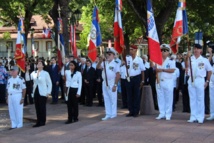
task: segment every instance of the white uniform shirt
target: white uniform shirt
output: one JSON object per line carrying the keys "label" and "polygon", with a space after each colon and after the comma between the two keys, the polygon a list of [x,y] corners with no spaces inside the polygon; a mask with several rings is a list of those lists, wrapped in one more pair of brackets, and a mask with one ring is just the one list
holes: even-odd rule
{"label": "white uniform shirt", "polygon": [[148,69],[150,68],[150,63],[149,62],[145,62],[145,68]]}
{"label": "white uniform shirt", "polygon": [[30,75],[29,71],[26,71],[25,75],[25,79],[26,81],[30,81],[31,79],[30,80]]}
{"label": "white uniform shirt", "polygon": [[120,71],[121,79],[126,79],[127,76],[126,69],[125,65],[124,65],[120,67]]}
{"label": "white uniform shirt", "polygon": [[7,86],[8,93],[9,95],[12,94],[18,94],[22,93],[22,90],[27,88],[26,87],[25,81],[22,77],[18,76],[15,78],[11,77],[8,81]]}
{"label": "white uniform shirt", "polygon": [[[207,70],[208,71],[212,71],[212,68],[210,63],[209,60],[201,56],[196,59],[195,56],[192,56],[191,59],[191,64],[192,68],[193,78],[197,78],[198,77],[202,78],[206,77]],[[189,70],[188,74],[191,75],[190,70]]]}
{"label": "white uniform shirt", "polygon": [[[176,69],[175,61],[171,60],[167,57],[163,63],[162,66],[158,65],[157,64],[157,68],[164,69]],[[157,73],[160,75],[158,75],[160,79],[173,79],[173,73],[161,72]]]}
{"label": "white uniform shirt", "polygon": [[[120,72],[119,64],[114,61],[116,60],[112,60],[110,63],[107,61],[105,61],[106,70],[107,78],[108,81],[113,81],[114,82],[116,75],[117,72]],[[105,70],[103,70],[102,73],[102,77],[105,82]],[[104,64],[102,61],[101,67],[104,68]]]}
{"label": "white uniform shirt", "polygon": [[179,78],[180,74],[180,72],[178,68],[175,68],[175,70],[173,74],[173,87],[176,87],[177,85],[177,78]]}
{"label": "white uniform shirt", "polygon": [[129,68],[128,70],[129,76],[135,76],[141,74],[142,71],[145,71],[145,66],[144,66],[142,58],[141,58],[137,56],[136,55],[135,59],[131,59],[133,58],[130,56],[126,56],[127,66],[128,64]]}
{"label": "white uniform shirt", "polygon": [[77,72],[72,76],[74,77],[71,77],[71,71],[70,70],[66,70],[65,72],[66,80],[66,87],[78,88],[77,94],[80,95],[81,95],[82,81],[82,76],[80,72],[79,71],[75,71]]}

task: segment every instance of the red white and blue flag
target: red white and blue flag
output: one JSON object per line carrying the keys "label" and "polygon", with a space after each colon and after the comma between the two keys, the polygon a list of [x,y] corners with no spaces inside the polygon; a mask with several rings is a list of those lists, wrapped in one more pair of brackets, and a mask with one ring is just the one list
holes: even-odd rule
{"label": "red white and blue flag", "polygon": [[91,30],[89,36],[90,34],[89,46],[88,51],[88,55],[89,59],[93,62],[95,61],[97,56],[97,52],[96,47],[101,45],[102,41],[101,33],[100,29],[99,20],[99,15],[98,17],[99,12],[97,7],[95,6],[93,11],[92,20],[92,25]]}
{"label": "red white and blue flag", "polygon": [[155,22],[154,15],[151,2],[150,0],[147,0],[147,24],[148,38],[149,56],[151,61],[152,61],[159,65],[162,65],[162,55],[160,47],[159,39],[158,36]]}
{"label": "red white and blue flag", "polygon": [[176,14],[176,16],[173,29],[170,45],[171,49],[173,53],[177,53],[178,51],[178,46],[181,40],[181,36],[182,36],[188,33],[187,15],[186,10],[186,0],[179,0],[178,4],[178,8]]}
{"label": "red white and blue flag", "polygon": [[25,72],[25,51],[24,47],[26,47],[26,41],[24,31],[24,25],[23,18],[20,18],[18,25],[18,29],[17,36],[16,44],[15,57],[17,66],[21,69],[22,72]]}
{"label": "red white and blue flag", "polygon": [[70,28],[70,44],[72,53],[75,58],[77,58],[77,54],[76,39],[76,26],[74,25],[75,26],[71,25]]}
{"label": "red white and blue flag", "polygon": [[120,54],[122,53],[124,45],[124,38],[122,24],[122,19],[121,15],[122,7],[122,0],[116,0],[115,7],[115,11],[114,26],[114,47],[116,51]]}
{"label": "red white and blue flag", "polygon": [[63,26],[62,19],[60,18],[58,18],[58,25],[57,23],[58,29],[58,46],[57,53],[58,61],[59,69],[60,71],[63,65],[64,60],[63,60],[65,56],[64,40],[63,35]]}
{"label": "red white and blue flag", "polygon": [[51,38],[51,29],[48,27],[49,28],[43,27],[43,38]]}

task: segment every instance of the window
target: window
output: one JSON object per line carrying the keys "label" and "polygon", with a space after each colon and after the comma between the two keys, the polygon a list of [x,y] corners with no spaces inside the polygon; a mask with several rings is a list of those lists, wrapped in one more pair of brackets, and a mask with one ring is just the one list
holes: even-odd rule
{"label": "window", "polygon": [[37,52],[39,51],[39,41],[34,41],[34,47]]}
{"label": "window", "polygon": [[46,51],[53,49],[52,48],[52,41],[46,41]]}
{"label": "window", "polygon": [[13,51],[13,42],[11,41],[7,41],[6,44],[6,49],[7,53],[9,48],[10,49],[12,53]]}

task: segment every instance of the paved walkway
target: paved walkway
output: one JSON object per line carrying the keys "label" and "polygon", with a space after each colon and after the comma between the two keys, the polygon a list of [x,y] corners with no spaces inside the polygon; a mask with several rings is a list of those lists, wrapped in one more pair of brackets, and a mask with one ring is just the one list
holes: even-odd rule
{"label": "paved walkway", "polygon": [[[80,105],[80,111],[79,122],[70,124],[64,124],[67,118],[67,111],[66,104],[62,104],[52,105],[48,103],[47,106],[47,122],[46,126],[41,127],[37,128],[31,128],[36,118],[34,105],[29,105],[24,108],[24,118],[32,119],[30,123],[29,119],[24,121],[24,127],[20,129],[8,130],[9,127],[7,106],[0,105],[0,143],[70,143],[202,143],[200,142],[209,143],[214,143],[214,121],[207,121],[203,124],[193,123],[187,123],[188,117],[189,119],[189,114],[178,111],[174,112],[171,121],[161,120],[154,120],[157,114],[153,115],[140,116],[136,118],[130,117],[125,117],[125,114],[128,114],[127,110],[122,109],[118,109],[118,117],[107,121],[101,121],[101,118],[104,117],[104,107],[87,107]],[[8,124],[3,127],[3,123]]]}

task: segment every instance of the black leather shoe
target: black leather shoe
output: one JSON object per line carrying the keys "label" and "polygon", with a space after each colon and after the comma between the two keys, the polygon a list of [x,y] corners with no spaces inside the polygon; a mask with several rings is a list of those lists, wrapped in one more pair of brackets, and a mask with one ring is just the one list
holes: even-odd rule
{"label": "black leather shoe", "polygon": [[130,113],[126,115],[126,117],[130,117],[134,115]]}
{"label": "black leather shoe", "polygon": [[138,117],[138,114],[134,114],[133,116],[134,118]]}
{"label": "black leather shoe", "polygon": [[78,119],[74,119],[74,122],[78,122]]}
{"label": "black leather shoe", "polygon": [[40,127],[40,125],[39,124],[35,124],[35,125],[32,126],[34,127]]}
{"label": "black leather shoe", "polygon": [[69,124],[73,122],[71,121],[69,121],[69,120],[65,122],[65,124]]}

